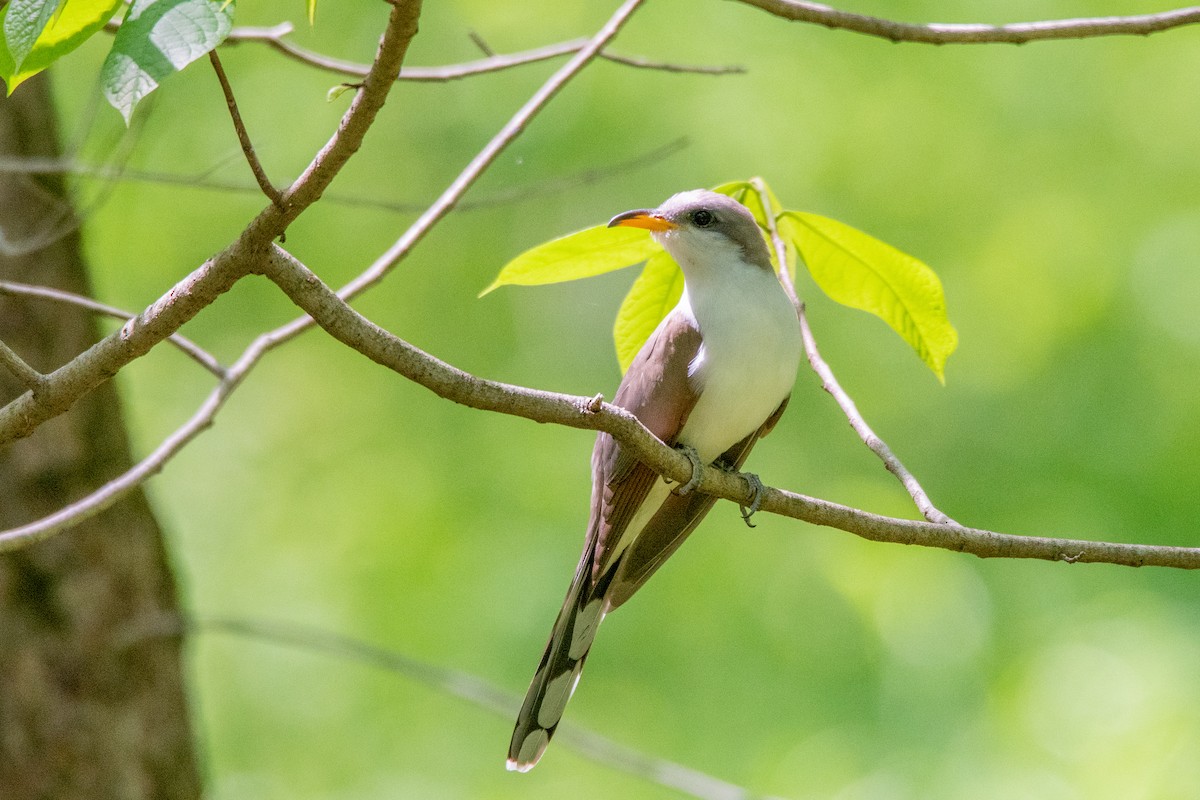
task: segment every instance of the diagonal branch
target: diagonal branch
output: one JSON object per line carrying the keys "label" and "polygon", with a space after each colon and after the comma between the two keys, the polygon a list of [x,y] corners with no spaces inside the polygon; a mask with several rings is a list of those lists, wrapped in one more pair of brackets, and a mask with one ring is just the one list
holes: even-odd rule
{"label": "diagonal branch", "polygon": [[285,232],[288,225],[322,195],[345,164],[358,149],[393,86],[411,40],[416,33],[421,0],[393,0],[374,63],[335,132],[298,179],[282,194],[281,203],[268,205],[249,224],[234,242],[172,288],[167,294],[121,328],[46,377],[40,393],[27,392],[0,409],[0,445],[28,435],[42,423],[68,410],[78,399],[168,337],[247,274],[253,272],[269,251],[272,240]]}
{"label": "diagonal branch", "polygon": [[216,50],[209,51],[210,62],[221,86],[240,146],[259,187],[267,198],[277,205],[282,205],[282,196],[278,189],[272,184],[256,154],[238,107],[232,88]]}
{"label": "diagonal branch", "polygon": [[934,505],[918,481],[893,452],[883,439],[876,434],[859,411],[855,402],[841,386],[828,364],[821,355],[808,322],[805,305],[800,299],[790,273],[787,247],[776,225],[776,211],[770,194],[761,178],[755,177],[750,182],[758,195],[768,226],[768,233],[780,267],[779,274],[780,281],[796,309],[807,358],[811,367],[821,379],[823,389],[833,397],[862,441],[882,462],[887,470],[899,480],[911,497],[924,518],[931,522],[942,524],[958,524]]}
{"label": "diagonal branch", "polygon": [[[128,322],[135,318],[136,314],[95,300],[85,296],[47,287],[7,281],[0,281],[0,295],[27,297],[74,305],[106,316]],[[218,378],[224,377],[224,369],[216,358],[192,341],[176,332],[168,337],[167,341],[194,360]]]}
{"label": "diagonal branch", "polygon": [[[604,25],[571,60],[552,75],[487,143],[442,193],[390,248],[366,270],[339,290],[338,295],[346,301],[353,298],[380,281],[415,247],[434,226],[457,206],[461,198],[512,141],[516,139],[559,91],[597,57],[604,46],[613,39],[644,0],[625,0]],[[276,330],[278,334],[289,339],[308,329],[314,323],[310,318],[300,318]]]}
{"label": "diagonal branch", "polygon": [[0,340],[0,367],[4,367],[12,375],[28,390],[36,394],[41,389],[46,377],[33,368],[2,340]]}
{"label": "diagonal branch", "polygon": [[[230,395],[266,353],[289,340],[312,324],[311,318],[303,318],[257,337],[225,374],[193,416],[129,471],[59,511],[23,526],[0,534],[0,552],[44,539],[69,528],[109,507],[163,468],[166,463],[209,426]],[[427,212],[410,228],[401,241],[410,243],[401,251],[391,248],[392,258],[378,260],[375,266],[343,291],[348,296],[376,281],[455,205],[461,196],[554,94],[592,58],[597,50],[613,37],[643,0],[627,0],[591,41],[590,47],[553,75],[468,166]],[[0,445],[7,431],[10,438],[25,435],[40,423],[25,421],[30,413],[49,413],[35,404],[19,405],[28,395],[0,409]],[[179,285],[137,319],[151,314],[156,307],[165,306],[200,295],[210,303],[220,292],[191,292],[190,287]],[[225,268],[238,279],[250,267],[244,263]],[[232,245],[214,260],[235,257],[242,249]],[[268,206],[257,222],[277,208]],[[81,362],[82,355],[66,366]],[[207,264],[188,279],[211,266]],[[280,259],[279,254],[272,252],[272,259]],[[364,276],[370,276],[372,280],[362,283]]]}
{"label": "diagonal branch", "polygon": [[[334,656],[369,665],[427,686],[510,720],[522,700],[472,674],[426,663],[358,639],[304,625],[235,618],[210,618],[184,623],[184,633],[220,633]],[[648,755],[573,723],[565,723],[558,731],[556,740],[575,750],[583,757],[657,784],[671,788],[702,800],[767,800],[759,795],[687,766]],[[144,635],[178,635],[180,624],[164,622],[159,630],[147,631]]]}
{"label": "diagonal branch", "polygon": [[932,44],[972,44],[1005,43],[1020,44],[1038,40],[1057,39],[1077,39],[1119,35],[1146,35],[1200,22],[1200,7],[1189,7],[1153,14],[1040,21],[1001,25],[936,23],[923,24],[905,23],[882,18],[842,11],[817,3],[804,0],[734,0],[756,7],[781,18],[855,32],[896,42],[916,42]]}
{"label": "diagonal branch", "polygon": [[934,505],[918,481],[893,452],[884,440],[876,434],[859,411],[855,402],[844,390],[819,352],[802,304],[798,310],[806,354],[811,367],[821,379],[823,389],[833,397],[848,419],[851,426],[866,446],[881,459],[886,469],[899,480],[911,497],[924,518],[933,523],[957,525],[957,523]]}

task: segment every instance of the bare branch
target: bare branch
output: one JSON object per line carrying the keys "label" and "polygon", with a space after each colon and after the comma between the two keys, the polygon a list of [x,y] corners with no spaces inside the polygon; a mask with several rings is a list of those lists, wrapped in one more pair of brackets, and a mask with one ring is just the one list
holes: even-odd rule
{"label": "bare branch", "polygon": [[[241,238],[125,326],[119,337],[108,337],[87,353],[108,342],[130,342],[143,349],[135,355],[104,352],[96,359],[81,355],[46,380],[59,392],[52,404],[27,394],[0,409],[0,443],[28,434],[40,423],[67,408],[75,399],[162,339],[153,338],[176,321],[175,330],[187,320],[174,316],[163,322],[163,310],[182,304],[194,314],[249,271],[267,271],[242,259],[252,232],[279,208],[272,206],[263,211]],[[312,319],[302,318],[258,337],[232,366],[196,413],[134,468],[85,497],[44,518],[0,534],[0,552],[38,541],[67,529],[112,505],[161,469],[176,454],[209,425],[226,400],[263,355],[309,327]],[[395,246],[358,280],[342,290],[347,298],[375,283],[451,209],[466,190],[557,91],[595,57],[596,51],[612,38],[643,0],[627,0],[580,54],[551,77],[401,239],[404,247]],[[81,389],[75,376],[58,376],[69,367],[94,384]],[[269,261],[288,264],[289,255],[272,248]],[[338,132],[355,126],[354,120],[346,121],[358,106],[357,97]],[[308,186],[301,177],[288,192]],[[337,134],[322,152],[331,150],[339,138]],[[373,90],[365,84],[359,98]],[[228,283],[210,277],[214,273]],[[321,165],[320,155],[312,164]],[[386,35],[380,51],[388,44]]]}
{"label": "bare branch", "polygon": [[259,187],[269,200],[282,208],[282,196],[278,189],[272,184],[256,154],[238,107],[233,91],[216,50],[209,51],[209,58],[222,89],[233,124],[242,150]]}
{"label": "bare branch", "polygon": [[799,314],[806,354],[811,367],[821,379],[823,389],[833,397],[849,421],[851,426],[866,446],[879,457],[888,471],[895,475],[910,495],[923,517],[933,523],[954,525],[958,524],[934,505],[918,481],[891,450],[884,440],[876,434],[859,411],[854,401],[844,390],[820,354],[803,306],[799,307]]}
{"label": "bare branch", "polygon": [[[567,83],[595,58],[603,47],[614,38],[644,0],[626,0],[602,27],[571,60],[552,75],[489,141],[442,193],[390,248],[366,270],[339,290],[338,296],[346,300],[353,298],[378,282],[418,244],[430,230],[458,204],[461,198],[508,145],[519,136],[532,120]],[[281,337],[289,339],[308,329],[314,323],[310,318],[300,318],[276,330]]]}
{"label": "bare branch", "polygon": [[[336,339],[382,365],[448,399],[473,408],[518,416],[541,422],[609,433],[658,474],[682,483],[693,475],[689,458],[658,440],[627,410],[594,399],[536,390],[483,379],[457,369],[400,339],[361,316],[306,267],[281,248],[273,246],[264,272],[302,309]],[[760,510],[843,530],[869,540],[940,548],[987,557],[1027,558],[1057,561],[1200,569],[1200,549],[1006,534],[960,526],[887,517],[788,491],[765,486]],[[191,420],[132,470],[78,503],[31,524],[0,533],[0,552],[41,540],[107,507],[159,469],[166,461],[203,430],[248,371],[267,351],[290,339],[284,327],[260,337],[228,371],[228,375]],[[751,503],[749,484],[741,475],[704,466],[696,491],[744,505]]]}
{"label": "bare branch", "polygon": [[102,339],[86,351],[48,375],[38,393],[27,392],[0,409],[0,445],[28,435],[42,423],[66,411],[80,398],[132,361],[172,334],[250,270],[251,264],[231,247],[193,272],[147,309],[129,321],[118,331]]}
{"label": "bare branch", "polygon": [[[416,682],[465,701],[507,719],[519,708],[521,699],[469,673],[429,664],[358,639],[304,625],[237,618],[210,618],[187,623],[191,631],[223,633],[331,655],[375,667]],[[753,800],[762,797],[743,788],[681,764],[649,756],[568,721],[559,728],[556,739],[586,758],[654,783],[674,789],[701,800]],[[169,627],[149,635],[179,635],[177,622],[173,630]]]}
{"label": "bare branch", "polygon": [[828,28],[847,30],[896,42],[916,42],[934,44],[972,44],[1005,43],[1020,44],[1037,40],[1058,39],[1076,39],[1118,35],[1146,35],[1200,22],[1200,7],[1189,7],[1153,14],[1113,17],[1068,19],[1007,24],[1003,25],[934,23],[924,24],[903,23],[881,18],[841,11],[821,4],[804,0],[735,0],[753,6],[785,19],[820,25]]}
{"label": "bare branch", "polygon": [[842,388],[828,365],[821,356],[807,319],[805,305],[800,299],[788,269],[787,247],[777,227],[769,193],[760,177],[749,181],[758,194],[762,207],[767,210],[766,216],[769,234],[780,268],[779,275],[780,281],[796,309],[806,353],[810,366],[822,380],[822,388],[833,397],[846,416],[852,428],[868,448],[880,458],[886,469],[898,478],[924,517],[931,522],[942,524],[957,524],[948,516],[935,507],[917,480],[888,446],[870,427],[852,399]]}
{"label": "bare branch", "polygon": [[0,365],[6,369],[29,391],[36,393],[40,390],[46,378],[26,362],[2,340],[0,340]]}
{"label": "bare branch", "polygon": [[[459,64],[431,67],[404,67],[399,76],[399,80],[419,82],[447,82],[540,62],[577,53],[589,44],[589,38],[580,38],[515,53],[498,55],[487,51],[485,58]],[[286,37],[292,30],[289,23],[269,28],[235,28],[226,39],[227,43],[260,42],[301,63],[336,74],[359,78],[365,76],[368,66],[323,55],[292,44]],[[636,68],[673,72],[716,75],[745,73],[742,66],[685,65],[654,61],[635,57],[623,56],[601,51],[598,57]]]}
{"label": "bare branch", "polygon": [[248,225],[235,242],[183,280],[125,326],[46,377],[42,390],[36,396],[29,391],[0,409],[0,445],[28,435],[42,423],[69,409],[78,399],[177,330],[240,279],[258,268],[257,263],[268,254],[271,241],[285,232],[287,225],[320,197],[350,157],[358,150],[395,80],[417,26],[420,0],[396,0],[391,6],[388,21],[370,71],[335,132],[298,179],[283,194],[282,203],[268,205]]}
{"label": "bare branch", "polygon": [[[0,280],[0,295],[28,297],[73,305],[107,316],[125,321],[133,320],[137,315],[131,312],[100,302],[88,297],[47,287]],[[191,340],[175,332],[167,340],[218,378],[224,378],[225,369],[217,359]]]}
{"label": "bare branch", "polygon": [[[269,262],[268,277],[333,337],[380,364],[425,387],[444,398],[477,409],[504,413],[537,421],[608,432],[657,473],[684,484],[692,476],[692,464],[686,456],[659,441],[628,411],[604,402],[596,412],[594,399],[534,390],[479,378],[445,363],[398,338],[361,316],[292,256],[276,246]],[[760,508],[764,511],[840,529],[874,541],[921,545],[969,553],[982,557],[1026,558],[1135,566],[1164,566],[1200,570],[1200,548],[1189,548],[1011,535],[957,525],[886,517],[780,489],[766,488]],[[746,506],[752,501],[748,483],[742,476],[705,466],[696,490]]]}

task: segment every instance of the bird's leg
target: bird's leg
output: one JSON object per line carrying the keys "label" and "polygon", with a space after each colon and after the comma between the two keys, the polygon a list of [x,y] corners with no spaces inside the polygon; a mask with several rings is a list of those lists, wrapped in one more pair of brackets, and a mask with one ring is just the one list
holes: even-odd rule
{"label": "bird's leg", "polygon": [[674,494],[681,496],[686,495],[696,488],[700,482],[702,467],[703,465],[697,452],[693,447],[686,445],[679,445],[675,448],[688,458],[692,465],[692,474],[690,479],[684,484],[674,490]]}
{"label": "bird's leg", "polygon": [[751,522],[751,517],[759,510],[763,497],[764,489],[764,485],[756,474],[752,473],[742,473],[742,477],[746,480],[752,492],[752,499],[749,507],[738,505],[743,519],[747,526],[753,528],[757,526]]}

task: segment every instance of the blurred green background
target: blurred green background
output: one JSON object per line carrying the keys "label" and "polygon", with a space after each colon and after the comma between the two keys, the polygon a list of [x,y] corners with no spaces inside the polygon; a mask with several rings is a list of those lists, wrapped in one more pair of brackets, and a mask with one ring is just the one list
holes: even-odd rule
{"label": "blurred green background", "polygon": [[[946,512],[964,523],[1006,532],[1196,545],[1200,463],[1200,28],[1136,38],[971,47],[904,45],[782,21],[738,3],[659,0],[638,13],[613,46],[616,52],[685,63],[745,65],[745,76],[668,75],[599,61],[567,87],[466,197],[470,203],[529,188],[530,199],[455,212],[358,309],[399,336],[478,376],[582,395],[611,394],[619,379],[609,327],[633,271],[562,286],[477,293],[508,258],[535,244],[686,189],[762,174],[789,207],[835,216],[923,259],[941,275],[961,342],[943,387],[884,324],[802,287],[822,351],[866,416]],[[879,544],[763,514],[753,532],[723,503],[667,567],[602,631],[566,720],[759,792],[794,798],[1200,798],[1200,629],[1196,576],[1177,571],[1006,561]],[[149,485],[168,532],[187,604],[199,617],[234,616],[313,624],[475,675],[517,695],[524,693],[576,562],[586,520],[591,434],[473,411],[439,399],[313,331],[271,356],[252,374],[209,430]],[[558,741],[531,775],[506,774],[502,761],[513,722],[411,681],[333,657],[210,633],[190,640],[190,681],[212,798],[446,798],[677,797],[676,792],[593,763]],[[363,148],[320,203],[289,229],[287,246],[331,285],[349,280],[401,234],[414,215],[346,204],[338,199],[429,203],[556,66],[560,61],[452,83],[398,85]],[[233,238],[264,202],[256,193],[77,178],[98,297],[141,308]],[[131,146],[127,166],[252,185],[211,70],[202,60],[161,87],[129,137],[92,82],[108,42],[94,41],[62,65],[55,79],[67,144],[98,163]],[[748,464],[769,483],[882,513],[914,516],[908,496],[856,439],[813,375],[802,373],[785,419]],[[260,156],[277,184],[294,177],[333,130],[350,97],[325,102],[335,78],[251,44],[221,51]],[[504,53],[594,33],[617,3],[428,2],[407,63],[432,66],[479,58],[469,31]],[[118,376],[140,454],[191,414],[211,386],[204,372],[162,347]],[[239,25],[297,22],[296,43],[363,62],[373,54],[387,6],[365,0],[323,1],[310,31],[300,1],[243,3]],[[1149,1],[858,2],[846,9],[911,21],[1000,22],[1164,10]],[[257,333],[296,314],[265,280],[246,279],[184,330],[228,361]],[[682,137],[688,148],[632,172],[610,168]],[[548,188],[591,169],[604,179]]]}

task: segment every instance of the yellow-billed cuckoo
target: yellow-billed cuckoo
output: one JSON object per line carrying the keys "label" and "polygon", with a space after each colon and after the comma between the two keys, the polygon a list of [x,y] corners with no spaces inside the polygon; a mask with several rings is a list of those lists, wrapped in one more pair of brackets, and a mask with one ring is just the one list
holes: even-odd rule
{"label": "yellow-billed cuckoo", "polygon": [[[739,469],[757,439],[770,431],[784,410],[797,373],[803,346],[796,312],[774,273],[762,233],[747,208],[726,196],[699,189],[674,195],[656,209],[631,211],[615,216],[608,225],[646,228],[682,268],[686,285],[679,303],[660,323],[632,362],[613,401],[633,414],[658,438],[687,452],[694,462]],[[594,449],[591,513],[582,557],[517,720],[507,760],[509,770],[527,771],[538,763],[577,683],[603,615],[625,602],[678,547],[712,507],[715,498],[687,491],[696,481],[675,489],[620,446],[609,434],[599,433]]]}

